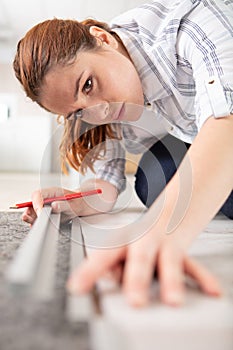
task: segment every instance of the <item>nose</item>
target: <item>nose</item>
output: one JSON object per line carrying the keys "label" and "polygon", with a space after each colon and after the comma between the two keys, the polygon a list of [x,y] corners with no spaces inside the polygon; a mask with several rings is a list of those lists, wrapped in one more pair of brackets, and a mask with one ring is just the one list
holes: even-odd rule
{"label": "nose", "polygon": [[103,122],[109,116],[110,108],[109,103],[107,102],[102,102],[85,108],[83,109],[82,118],[84,121],[96,123],[97,124]]}

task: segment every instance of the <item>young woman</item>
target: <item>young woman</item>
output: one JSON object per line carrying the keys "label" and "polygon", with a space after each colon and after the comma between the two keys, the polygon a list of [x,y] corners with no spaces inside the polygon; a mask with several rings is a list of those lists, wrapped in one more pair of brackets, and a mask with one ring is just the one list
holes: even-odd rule
{"label": "young woman", "polygon": [[[63,212],[70,218],[76,215],[82,216],[111,210],[124,187],[124,148],[143,153],[136,176],[135,189],[140,199],[149,208],[140,221],[122,230],[126,236],[137,230],[144,235],[133,243],[114,249],[98,250],[73,273],[68,282],[68,289],[75,294],[89,291],[100,276],[116,269],[125,260],[122,287],[131,305],[142,306],[148,302],[150,284],[156,268],[160,282],[160,294],[163,302],[173,305],[180,305],[184,298],[184,288],[183,275],[187,274],[197,281],[203,291],[210,295],[221,295],[221,289],[216,279],[203,267],[187,256],[186,252],[193,240],[204,228],[220,209],[229,217],[233,219],[233,72],[232,68],[233,46],[233,7],[231,2],[222,0],[208,1],[191,0],[173,1],[158,0],[129,11],[113,20],[110,25],[92,20],[82,22],[54,19],[38,24],[28,32],[18,45],[14,63],[14,70],[27,95],[48,111],[64,117],[64,135],[60,147],[63,165],[67,164],[84,173],[88,167],[93,169],[98,159],[104,158],[104,165],[96,169],[93,179],[85,182],[82,188],[102,187],[102,196],[74,200],[68,203],[54,202],[52,206],[55,212]],[[43,205],[43,198],[69,192],[58,187],[35,191],[32,196],[34,208],[24,211],[23,219],[32,224]],[[149,122],[153,131],[150,135],[136,128],[146,108],[151,110]]]}

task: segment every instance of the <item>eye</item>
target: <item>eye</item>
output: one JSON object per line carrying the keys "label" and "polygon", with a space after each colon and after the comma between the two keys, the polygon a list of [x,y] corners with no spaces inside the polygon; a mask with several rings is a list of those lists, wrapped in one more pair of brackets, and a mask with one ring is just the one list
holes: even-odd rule
{"label": "eye", "polygon": [[92,90],[93,86],[93,84],[92,77],[89,77],[86,81],[83,87],[83,91],[86,93],[88,93]]}

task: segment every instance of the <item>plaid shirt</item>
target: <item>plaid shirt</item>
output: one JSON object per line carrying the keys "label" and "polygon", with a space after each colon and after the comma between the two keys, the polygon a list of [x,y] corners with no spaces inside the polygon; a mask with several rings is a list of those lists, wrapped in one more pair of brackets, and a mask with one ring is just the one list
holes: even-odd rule
{"label": "plaid shirt", "polygon": [[169,133],[186,142],[191,143],[205,121],[211,116],[222,117],[233,113],[233,70],[232,66],[233,48],[233,0],[159,0],[142,5],[119,16],[111,22],[112,31],[116,32],[125,46],[135,66],[141,80],[145,101],[145,112],[138,122],[130,123],[121,123],[123,137],[121,141],[107,140],[107,152],[105,156],[105,161],[96,161],[96,177],[106,180],[115,185],[119,193],[125,189],[125,150],[134,153],[143,153],[147,150],[159,139]]}

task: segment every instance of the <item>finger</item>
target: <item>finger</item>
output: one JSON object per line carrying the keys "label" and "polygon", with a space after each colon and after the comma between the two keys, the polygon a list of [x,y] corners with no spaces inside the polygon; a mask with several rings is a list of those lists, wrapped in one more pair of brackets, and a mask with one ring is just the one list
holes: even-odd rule
{"label": "finger", "polygon": [[149,291],[154,272],[157,249],[156,243],[151,244],[149,236],[144,236],[144,237],[131,245],[128,252],[123,279],[123,285],[124,291],[129,302],[132,306],[139,307],[145,306],[149,300]]}
{"label": "finger", "polygon": [[112,276],[114,280],[118,283],[121,283],[122,282],[123,274],[123,270],[124,268],[122,264],[119,264],[115,266],[112,270]]}
{"label": "finger", "polygon": [[98,281],[98,290],[105,292],[107,291],[109,292],[118,290],[121,282],[122,275],[123,269],[122,265],[118,264],[119,265],[114,266],[109,270],[101,276],[101,277]]}
{"label": "finger", "polygon": [[33,208],[36,213],[36,214],[38,217],[43,207],[43,200],[44,198],[41,191],[37,190],[38,191],[33,192],[32,197]]}
{"label": "finger", "polygon": [[121,261],[124,255],[125,249],[124,247],[115,249],[108,250],[104,250],[98,251],[92,254],[80,264],[78,268],[73,272],[68,280],[67,285],[68,291],[73,294],[82,294],[87,292],[91,290],[98,279],[102,276],[120,261]]}
{"label": "finger", "polygon": [[209,295],[215,296],[219,296],[222,294],[222,290],[218,281],[207,269],[195,261],[195,260],[188,257],[185,257],[184,264],[184,268],[186,273],[192,277],[198,284],[203,291]]}
{"label": "finger", "polygon": [[75,200],[63,201],[55,201],[51,203],[52,209],[54,213],[61,213],[61,212],[69,216],[77,216],[76,212],[77,210],[78,203],[81,203],[79,198]]}
{"label": "finger", "polygon": [[43,207],[45,197],[46,198],[50,198],[59,196],[63,196],[67,194],[72,193],[71,191],[62,188],[56,187],[52,187],[54,188],[49,188],[41,190],[38,190],[33,193],[32,196],[33,207],[38,217]]}
{"label": "finger", "polygon": [[35,220],[31,217],[24,214],[22,216],[23,221],[32,225],[33,225],[33,224]]}
{"label": "finger", "polygon": [[162,301],[167,304],[173,306],[177,306],[182,304],[184,300],[184,293],[183,270],[183,261],[182,254],[179,250],[175,250],[169,247],[162,248],[158,258],[158,269],[160,284],[160,296]]}
{"label": "finger", "polygon": [[37,216],[33,208],[25,208],[27,209],[23,212],[22,216],[22,220],[28,223],[33,224],[37,217]]}

